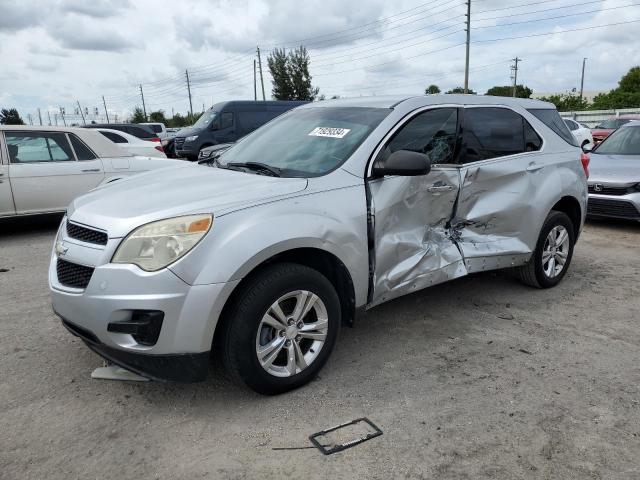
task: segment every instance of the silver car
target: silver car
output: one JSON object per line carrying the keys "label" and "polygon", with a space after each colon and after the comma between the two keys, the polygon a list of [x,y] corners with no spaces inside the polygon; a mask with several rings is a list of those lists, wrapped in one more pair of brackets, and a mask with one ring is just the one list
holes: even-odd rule
{"label": "silver car", "polygon": [[588,216],[596,218],[614,218],[640,221],[640,122],[632,122],[622,126],[610,135],[590,153],[590,176],[588,184],[589,195],[588,206]]}
{"label": "silver car", "polygon": [[60,212],[64,212],[68,204],[76,197],[102,185],[142,172],[165,167],[179,165],[178,161],[137,156],[125,151],[95,130],[69,127],[29,126],[2,125],[0,129],[0,217]]}
{"label": "silver car", "polygon": [[587,190],[585,166],[580,162],[580,151],[553,105],[540,101],[478,96],[446,95],[441,96],[356,98],[313,103],[291,110],[244,138],[211,163],[165,170],[118,182],[72,201],[58,232],[48,274],[54,308],[66,327],[98,354],[127,369],[153,379],[192,382],[206,378],[210,354],[219,354],[231,376],[261,393],[274,394],[300,386],[313,378],[332,352],[340,325],[381,303],[469,273],[506,268],[515,269],[526,284],[542,288],[555,286],[566,274],[586,212]]}

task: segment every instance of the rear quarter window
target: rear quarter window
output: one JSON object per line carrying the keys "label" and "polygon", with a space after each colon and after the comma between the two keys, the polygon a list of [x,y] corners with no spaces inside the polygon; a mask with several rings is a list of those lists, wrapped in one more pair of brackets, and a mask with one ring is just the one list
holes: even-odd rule
{"label": "rear quarter window", "polygon": [[528,109],[529,112],[542,122],[559,136],[567,143],[573,146],[577,146],[576,142],[568,127],[560,116],[557,110],[553,109]]}

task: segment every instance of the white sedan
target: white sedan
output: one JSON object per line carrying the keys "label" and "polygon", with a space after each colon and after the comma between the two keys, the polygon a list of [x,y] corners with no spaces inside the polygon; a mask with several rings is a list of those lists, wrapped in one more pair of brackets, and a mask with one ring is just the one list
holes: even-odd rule
{"label": "white sedan", "polygon": [[2,125],[0,129],[0,217],[59,212],[63,212],[74,198],[99,186],[142,172],[177,165],[189,166],[188,162],[175,160],[134,156],[122,149],[95,130],[69,127],[24,126]]}
{"label": "white sedan", "polygon": [[144,140],[122,131],[104,128],[96,128],[101,134],[127,151],[134,155],[139,155],[152,157],[167,158],[162,147],[161,143]]}
{"label": "white sedan", "polygon": [[583,147],[587,146],[593,147],[594,143],[591,131],[589,128],[571,119],[563,119],[565,123],[573,135],[577,142],[579,146]]}

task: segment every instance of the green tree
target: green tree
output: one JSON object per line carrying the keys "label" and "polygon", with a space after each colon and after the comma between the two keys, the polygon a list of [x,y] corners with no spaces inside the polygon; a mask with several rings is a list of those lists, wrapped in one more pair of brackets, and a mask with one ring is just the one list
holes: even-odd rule
{"label": "green tree", "polygon": [[149,122],[164,123],[166,126],[167,120],[165,116],[164,111],[160,110],[152,112],[149,115]]}
{"label": "green tree", "polygon": [[138,106],[137,105],[134,109],[133,114],[129,120],[132,123],[142,123],[147,121],[142,108]]}
{"label": "green tree", "polygon": [[[449,94],[464,94],[464,88],[459,86],[458,86],[444,93]],[[473,95],[477,95],[477,92],[473,91],[472,89],[468,89],[468,93]]]}
{"label": "green tree", "polygon": [[640,67],[637,66],[630,69],[628,73],[623,76],[619,82],[618,90],[625,92],[636,93],[640,93]]}
{"label": "green tree", "polygon": [[541,97],[540,100],[552,103],[556,106],[557,110],[561,112],[586,110],[590,104],[583,98],[581,98],[577,95],[572,93],[552,95],[546,97]]}
{"label": "green tree", "polygon": [[305,47],[301,46],[287,53],[284,49],[276,49],[268,56],[268,66],[273,80],[272,97],[278,100],[302,100],[313,101],[318,95],[319,89],[312,86],[312,78],[309,72],[310,57]]}
{"label": "green tree", "polygon": [[[511,97],[513,93],[513,86],[494,86],[487,91],[485,95],[494,96]],[[533,92],[533,90],[523,85],[516,85],[516,98],[530,98]]]}
{"label": "green tree", "polygon": [[23,125],[25,124],[18,112],[14,107],[10,109],[2,109],[0,112],[0,124],[9,125]]}
{"label": "green tree", "polygon": [[600,110],[605,109],[633,108],[640,107],[640,67],[637,66],[630,69],[619,81],[618,87],[606,93],[600,94],[595,97],[591,106],[592,109]]}
{"label": "green tree", "polygon": [[441,92],[440,88],[436,85],[434,84],[430,84],[425,90],[425,94],[437,94],[441,93]]}

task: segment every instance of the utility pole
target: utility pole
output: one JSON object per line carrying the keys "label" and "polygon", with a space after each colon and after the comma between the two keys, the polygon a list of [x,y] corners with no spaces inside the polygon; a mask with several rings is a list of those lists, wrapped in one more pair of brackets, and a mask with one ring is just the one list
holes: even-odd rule
{"label": "utility pole", "polygon": [[103,95],[102,97],[103,102],[106,118],[106,120],[108,124],[110,123],[109,119],[108,112],[105,99]]}
{"label": "utility pole", "polygon": [[51,120],[51,118],[49,110],[47,108],[48,121],[48,125],[50,126],[52,125]]}
{"label": "utility pole", "polygon": [[511,60],[514,61],[514,65],[510,66],[513,72],[513,84],[512,97],[516,97],[517,84],[518,64],[518,63],[523,60],[517,57]]}
{"label": "utility pole", "polygon": [[258,46],[257,48],[258,64],[260,77],[262,92],[263,101],[266,101],[264,87],[263,74],[261,61],[260,50]]}
{"label": "utility pole", "polygon": [[469,73],[470,51],[470,39],[471,17],[471,0],[467,0],[466,29],[466,49],[465,72],[464,89],[464,93],[467,94],[469,90]]}
{"label": "utility pole", "polygon": [[193,121],[193,114],[192,99],[190,87],[190,83],[189,79],[188,70],[185,70],[186,80],[188,93],[190,109],[191,118]]}
{"label": "utility pole", "polygon": [[[60,108],[60,112],[65,128],[66,126],[65,111],[64,107],[58,107]],[[57,125],[57,122],[56,123]]]}
{"label": "utility pole", "polygon": [[257,87],[256,68],[256,61],[254,58],[253,63],[253,70],[254,90],[254,101],[257,101]]}
{"label": "utility pole", "polygon": [[80,105],[79,101],[77,101],[78,108],[84,125],[86,125],[86,123],[84,115],[82,111],[82,109]]}
{"label": "utility pole", "polygon": [[144,115],[145,121],[147,120],[146,107],[143,92],[142,86],[141,84],[139,85],[142,102],[143,108],[143,113]]}
{"label": "utility pole", "polygon": [[581,79],[580,96],[580,97],[581,102],[583,98],[584,80],[585,70],[585,66],[587,58],[583,58],[582,71]]}
{"label": "utility pole", "polygon": [[44,125],[43,124],[42,120],[41,111],[39,107],[38,108],[38,114],[40,126]]}
{"label": "utility pole", "polygon": [[28,118],[30,125],[33,125],[32,116],[31,114],[26,115],[28,116]]}

